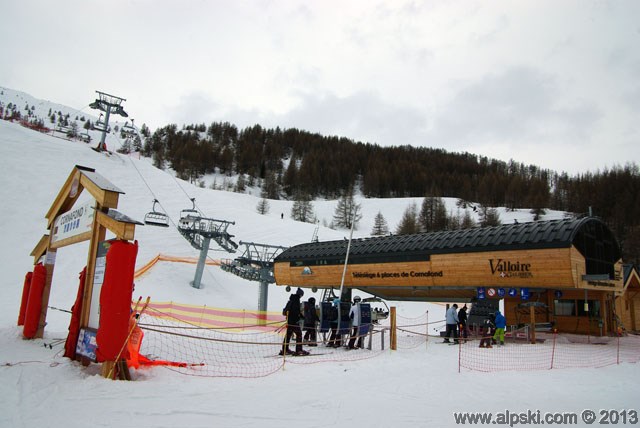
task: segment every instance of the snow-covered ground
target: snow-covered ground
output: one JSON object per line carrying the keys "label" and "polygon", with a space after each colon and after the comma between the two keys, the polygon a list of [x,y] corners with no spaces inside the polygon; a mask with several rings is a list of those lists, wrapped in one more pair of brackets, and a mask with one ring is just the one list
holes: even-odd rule
{"label": "snow-covered ground", "polygon": [[[91,150],[89,145],[49,136],[0,120],[0,164],[2,179],[0,206],[1,265],[0,291],[0,427],[75,427],[98,426],[145,427],[230,427],[335,426],[402,427],[455,426],[453,412],[476,411],[503,411],[580,412],[584,409],[638,409],[640,364],[624,364],[597,369],[568,369],[547,371],[482,373],[465,371],[458,373],[458,347],[438,346],[433,340],[418,348],[386,352],[372,359],[354,362],[327,362],[315,364],[287,364],[285,369],[266,377],[254,379],[190,377],[160,367],[134,372],[135,382],[113,382],[98,376],[97,364],[85,368],[60,356],[60,348],[48,349],[43,344],[66,335],[69,319],[66,313],[49,309],[44,340],[24,341],[16,324],[24,274],[32,268],[33,261],[29,254],[46,231],[45,214],[75,164],[91,167],[124,191],[118,210],[141,221],[156,197],[174,222],[182,209],[190,207],[189,197],[195,197],[198,208],[211,217],[236,222],[229,230],[237,240],[285,246],[311,241],[316,225],[292,221],[289,217],[292,201],[270,201],[270,213],[261,216],[256,210],[259,197],[195,187],[153,167],[148,159],[119,155],[106,156]],[[136,281],[136,295],[151,296],[153,300],[205,305],[212,307],[256,310],[258,296],[257,283],[248,282],[212,266],[206,267],[201,290],[190,287],[195,267],[173,263],[153,270]],[[78,274],[86,263],[87,243],[62,248],[58,252],[49,305],[69,310],[77,293]],[[142,266],[157,254],[197,257],[197,253],[174,228],[157,228],[146,226],[135,229],[140,247],[136,266]],[[410,202],[421,203],[421,198],[398,199],[360,199],[364,216],[354,236],[363,237],[370,233],[376,213],[381,212],[394,230]],[[349,231],[328,229],[321,224],[331,222],[337,201],[314,201],[314,209],[321,225],[318,232],[320,240],[343,239]],[[430,310],[430,320],[442,319],[443,309],[437,304],[391,302],[403,316],[414,316]],[[279,311],[288,298],[284,287],[269,287],[269,310]],[[511,212],[499,211],[503,222],[530,220],[528,210]],[[210,252],[211,258],[230,258],[228,252]],[[455,211],[455,199],[447,199],[447,206]],[[556,218],[563,213],[550,213],[548,218]]]}

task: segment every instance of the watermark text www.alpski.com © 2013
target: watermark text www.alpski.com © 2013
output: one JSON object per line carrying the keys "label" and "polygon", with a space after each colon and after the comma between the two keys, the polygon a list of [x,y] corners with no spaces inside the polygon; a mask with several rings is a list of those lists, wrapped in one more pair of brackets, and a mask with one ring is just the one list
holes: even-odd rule
{"label": "watermark text www.alpski.com \u00a9 2013", "polygon": [[457,425],[507,425],[510,427],[517,425],[575,425],[579,424],[596,425],[634,425],[639,423],[638,411],[633,409],[622,409],[618,410],[610,409],[606,409],[594,410],[586,409],[580,412],[543,412],[539,410],[530,410],[523,412],[518,412],[506,410],[502,412],[453,412],[454,420]]}

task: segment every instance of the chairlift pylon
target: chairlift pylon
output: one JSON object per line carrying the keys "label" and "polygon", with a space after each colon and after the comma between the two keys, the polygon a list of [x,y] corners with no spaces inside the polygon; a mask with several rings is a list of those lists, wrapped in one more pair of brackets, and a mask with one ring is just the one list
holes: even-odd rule
{"label": "chairlift pylon", "polygon": [[169,219],[167,214],[156,210],[156,206],[159,202],[156,198],[153,201],[153,206],[152,211],[147,213],[144,218],[144,223],[148,225],[164,227],[169,227]]}

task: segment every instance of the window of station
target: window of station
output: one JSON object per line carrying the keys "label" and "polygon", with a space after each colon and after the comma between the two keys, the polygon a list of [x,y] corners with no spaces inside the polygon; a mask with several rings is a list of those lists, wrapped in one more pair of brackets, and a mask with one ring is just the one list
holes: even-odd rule
{"label": "window of station", "polygon": [[600,307],[600,301],[596,300],[587,300],[586,302],[582,299],[562,299],[554,301],[554,315],[559,316],[599,317],[601,312]]}

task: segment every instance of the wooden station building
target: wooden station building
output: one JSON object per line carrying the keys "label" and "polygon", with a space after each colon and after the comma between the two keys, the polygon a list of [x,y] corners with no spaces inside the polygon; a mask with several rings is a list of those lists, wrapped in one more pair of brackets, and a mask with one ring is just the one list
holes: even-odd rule
{"label": "wooden station building", "polygon": [[[356,289],[389,300],[456,302],[473,302],[484,299],[503,299],[508,325],[516,324],[523,315],[518,313],[528,302],[545,309],[536,313],[536,322],[553,323],[558,331],[596,335],[614,333],[627,315],[615,313],[625,308],[615,300],[622,296],[626,288],[620,246],[610,229],[597,217],[578,218],[503,225],[493,227],[358,239],[351,242],[344,282],[344,289]],[[275,284],[313,288],[340,288],[348,245],[347,239],[303,244],[291,247],[276,257],[274,266]]]}

